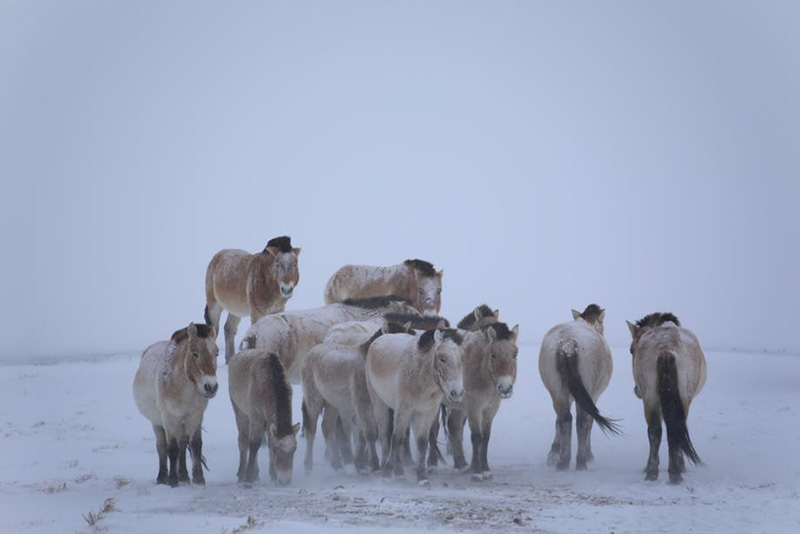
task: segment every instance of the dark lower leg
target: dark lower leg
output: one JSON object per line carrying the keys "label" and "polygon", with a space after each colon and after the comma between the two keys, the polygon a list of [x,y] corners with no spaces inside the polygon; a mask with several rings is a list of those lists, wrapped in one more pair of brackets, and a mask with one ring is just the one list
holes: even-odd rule
{"label": "dark lower leg", "polygon": [[163,427],[153,426],[156,437],[157,450],[159,461],[159,468],[156,481],[157,484],[167,484],[168,470],[167,457],[168,459],[166,435]]}
{"label": "dark lower leg", "polygon": [[465,456],[463,446],[463,439],[464,419],[456,414],[451,413],[447,420],[447,422],[449,433],[449,442],[452,443],[454,467],[456,469],[462,469],[468,466]]}
{"label": "dark lower leg", "polygon": [[669,438],[669,432],[668,434],[669,456],[669,463],[668,470],[670,482],[672,484],[678,484],[684,481],[683,480],[681,468],[684,467],[682,462],[683,458],[681,449],[677,443],[673,443]]}
{"label": "dark lower leg", "polygon": [[194,484],[205,485],[203,469],[202,442],[201,430],[199,427],[192,437],[190,445],[192,458],[192,481]]}
{"label": "dark lower leg", "polygon": [[245,476],[245,483],[252,483],[259,480],[259,469],[257,459],[259,448],[260,448],[262,439],[259,433],[257,438],[249,440],[249,455],[247,468]]}
{"label": "dark lower leg", "polygon": [[482,437],[483,439],[481,450],[481,455],[482,471],[485,475],[490,472],[490,468],[488,462],[488,445],[490,438],[491,432],[491,428],[484,428]]}
{"label": "dark lower leg", "polygon": [[427,481],[426,452],[427,454],[428,444],[430,437],[429,433],[420,434],[423,434],[416,437],[418,454],[417,458],[416,473],[418,482],[422,482]]}
{"label": "dark lower leg", "polygon": [[336,426],[336,435],[337,445],[342,462],[346,465],[354,463],[354,454],[352,449],[350,424],[345,425],[341,417],[338,416]]}
{"label": "dark lower leg", "polygon": [[471,433],[472,451],[471,472],[475,474],[479,474],[483,472],[482,465],[482,456],[483,438],[479,430],[473,430]]}
{"label": "dark lower leg", "polygon": [[404,477],[404,449],[406,445],[406,431],[398,432],[396,428],[392,438],[390,461],[391,470],[396,477]]}
{"label": "dark lower leg", "polygon": [[588,452],[588,442],[591,422],[591,418],[587,413],[580,409],[576,409],[577,414],[576,419],[577,448],[576,463],[576,470],[587,470]]}
{"label": "dark lower leg", "polygon": [[228,362],[235,353],[235,348],[234,344],[235,338],[241,318],[234,315],[229,312],[224,326],[225,346],[225,361]]}
{"label": "dark lower leg", "polygon": [[190,478],[188,473],[187,460],[187,451],[189,439],[188,436],[184,436],[179,439],[179,463],[178,474],[180,483],[190,483]]}
{"label": "dark lower leg", "polygon": [[179,446],[177,438],[173,437],[168,441],[169,474],[168,475],[168,484],[173,487],[177,487],[179,483],[178,476]]}
{"label": "dark lower leg", "polygon": [[572,416],[568,409],[558,415],[556,423],[559,443],[559,457],[556,466],[558,470],[563,470],[568,469],[571,461],[571,438]]}
{"label": "dark lower leg", "polygon": [[650,449],[648,461],[645,470],[646,476],[646,480],[650,481],[654,481],[658,479],[659,471],[659,450],[662,438],[662,426],[660,418],[654,417],[652,421],[648,420],[648,436],[650,444]]}

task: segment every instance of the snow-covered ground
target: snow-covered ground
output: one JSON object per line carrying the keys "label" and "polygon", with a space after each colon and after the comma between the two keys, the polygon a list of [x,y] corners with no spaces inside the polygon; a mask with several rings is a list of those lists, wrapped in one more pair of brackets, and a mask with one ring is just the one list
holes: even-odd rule
{"label": "snow-covered ground", "polygon": [[[136,412],[130,389],[139,354],[35,365],[4,364],[0,372],[0,534],[106,531],[111,533],[242,532],[373,532],[385,528],[408,532],[433,530],[568,532],[737,532],[800,533],[800,358],[784,355],[707,352],[709,374],[706,387],[693,406],[689,426],[695,446],[708,466],[690,469],[682,486],[669,486],[666,481],[666,438],[662,448],[662,479],[646,484],[642,473],[648,448],[640,401],[634,397],[627,346],[615,348],[616,372],[599,405],[604,414],[623,419],[624,437],[606,438],[595,429],[593,444],[596,460],[587,472],[556,472],[544,462],[554,432],[554,414],[538,376],[535,346],[522,347],[520,371],[514,397],[501,406],[489,451],[495,480],[478,484],[445,469],[432,477],[432,489],[417,488],[411,476],[406,483],[335,473],[323,462],[323,445],[318,446],[314,475],[305,476],[302,469],[303,441],[295,458],[295,478],[290,488],[276,488],[265,482],[249,489],[236,485],[237,452],[235,426],[226,388],[226,369],[220,365],[221,394],[210,403],[205,422],[205,454],[208,460],[207,487],[170,488],[153,484],[157,467],[154,440],[149,423]],[[106,510],[91,528],[86,520],[106,503]],[[295,419],[300,421],[300,388],[295,386]]]}

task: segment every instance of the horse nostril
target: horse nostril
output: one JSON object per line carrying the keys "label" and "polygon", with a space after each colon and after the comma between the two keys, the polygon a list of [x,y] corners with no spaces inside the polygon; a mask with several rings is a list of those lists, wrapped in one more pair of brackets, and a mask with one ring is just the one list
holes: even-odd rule
{"label": "horse nostril", "polygon": [[216,384],[212,385],[207,383],[204,386],[205,391],[210,394],[214,394],[217,390],[218,388],[218,384]]}

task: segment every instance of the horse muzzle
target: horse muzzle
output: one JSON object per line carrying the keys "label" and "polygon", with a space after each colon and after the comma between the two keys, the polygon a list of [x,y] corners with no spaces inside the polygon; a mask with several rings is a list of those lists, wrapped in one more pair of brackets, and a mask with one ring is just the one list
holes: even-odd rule
{"label": "horse muzzle", "polygon": [[280,286],[280,290],[281,296],[285,299],[290,299],[293,295],[294,286],[292,285],[286,285],[281,283]]}
{"label": "horse muzzle", "polygon": [[457,383],[449,382],[445,389],[446,396],[448,400],[453,403],[459,403],[463,400],[464,394],[464,390],[462,385]]}
{"label": "horse muzzle", "polygon": [[509,376],[503,376],[498,379],[497,386],[497,390],[498,394],[501,399],[507,399],[511,397],[513,392],[513,379]]}
{"label": "horse muzzle", "polygon": [[219,384],[216,380],[212,381],[207,379],[204,379],[201,393],[206,399],[210,399],[214,397],[218,391],[219,387]]}

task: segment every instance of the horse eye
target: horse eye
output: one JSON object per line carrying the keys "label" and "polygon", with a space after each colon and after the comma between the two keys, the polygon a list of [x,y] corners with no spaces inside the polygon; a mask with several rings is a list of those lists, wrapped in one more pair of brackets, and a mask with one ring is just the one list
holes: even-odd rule
{"label": "horse eye", "polygon": [[442,289],[441,288],[437,290],[437,294],[441,294],[442,293]]}
{"label": "horse eye", "polygon": [[199,358],[199,353],[196,351],[192,351],[192,354],[196,360],[197,359]]}
{"label": "horse eye", "polygon": [[492,359],[496,359],[496,355],[495,353],[491,353],[491,357]]}

